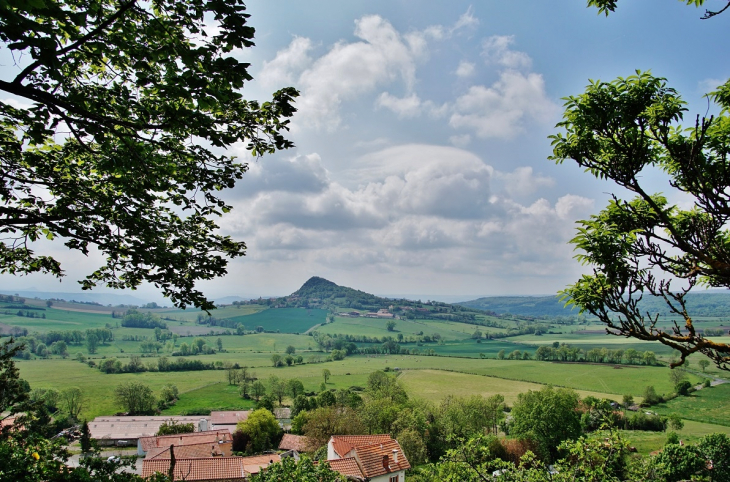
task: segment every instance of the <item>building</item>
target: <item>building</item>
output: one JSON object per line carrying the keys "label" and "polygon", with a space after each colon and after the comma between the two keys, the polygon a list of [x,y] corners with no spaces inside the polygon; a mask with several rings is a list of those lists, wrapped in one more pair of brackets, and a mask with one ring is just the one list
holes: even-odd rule
{"label": "building", "polygon": [[[245,482],[251,474],[255,474],[269,465],[280,461],[280,457],[276,454],[250,457],[220,457],[198,458],[176,458],[173,474],[173,481],[202,482]],[[144,459],[141,474],[146,479],[156,473],[169,474],[171,459]]]}
{"label": "building", "polygon": [[168,449],[172,445],[176,447],[187,445],[207,444],[208,445],[221,445],[220,449],[223,453],[231,455],[232,435],[227,429],[216,430],[161,436],[142,437],[137,440],[138,456],[146,456],[150,451],[158,449]]}
{"label": "building", "polygon": [[228,429],[231,433],[235,433],[237,422],[246,421],[251,411],[212,411],[210,417],[210,428],[213,430],[224,429]]}
{"label": "building", "polygon": [[137,444],[138,439],[155,435],[163,423],[171,421],[182,424],[193,423],[197,430],[201,430],[201,420],[204,420],[207,428],[207,418],[198,416],[104,416],[98,417],[88,423],[91,436],[101,445],[132,446]]}
{"label": "building", "polygon": [[279,450],[291,451],[295,451],[301,453],[308,452],[312,450],[312,443],[308,437],[304,436],[296,435],[287,433],[283,435],[283,437],[278,447]]}
{"label": "building", "polygon": [[410,464],[397,441],[391,438],[389,434],[378,435],[332,436],[328,443],[328,462],[331,468],[350,478],[357,480],[376,482],[405,482],[405,471],[410,468]]}

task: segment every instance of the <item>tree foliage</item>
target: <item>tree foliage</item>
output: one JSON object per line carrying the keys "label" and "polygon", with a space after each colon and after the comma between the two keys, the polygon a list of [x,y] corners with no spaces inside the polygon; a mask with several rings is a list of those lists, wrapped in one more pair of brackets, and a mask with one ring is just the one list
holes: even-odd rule
{"label": "tree foliage", "polygon": [[246,244],[216,233],[214,218],[232,209],[216,193],[234,186],[248,166],[220,152],[241,141],[254,156],[292,146],[282,135],[295,110],[291,104],[298,93],[290,87],[274,93],[271,101],[260,103],[243,99],[240,90],[249,79],[248,66],[229,55],[236,49],[252,47],[254,32],[242,1],[142,0],[8,1],[0,5],[0,42],[19,63],[12,77],[0,78],[0,90],[16,97],[17,102],[0,101],[0,162],[2,166],[0,224],[4,239],[0,247],[0,273],[22,274],[40,272],[63,276],[62,264],[52,256],[35,253],[34,241],[61,238],[67,247],[88,254],[95,248],[102,252],[107,262],[80,282],[85,290],[100,284],[116,288],[135,288],[143,282],[153,283],[180,308],[190,304],[208,309],[215,307],[195,287],[195,282],[226,274],[227,259],[243,255]]}
{"label": "tree foliage", "polygon": [[555,389],[549,385],[538,391],[529,391],[518,395],[518,399],[511,412],[512,420],[509,426],[509,434],[513,436],[531,438],[537,441],[542,449],[554,459],[557,455],[557,448],[563,441],[575,439],[581,434],[580,416],[576,410],[579,402],[578,394],[573,390],[562,388]]}
{"label": "tree foliage", "polygon": [[114,393],[117,404],[123,407],[126,412],[130,415],[146,415],[155,412],[156,400],[150,387],[139,382],[130,381],[116,387]]}
{"label": "tree foliage", "polygon": [[[563,291],[565,299],[596,316],[605,324],[609,333],[649,341],[658,341],[677,350],[681,358],[671,366],[681,365],[691,353],[703,353],[725,369],[730,358],[730,345],[710,340],[697,330],[686,305],[686,296],[697,284],[714,287],[730,287],[730,232],[726,227],[730,217],[730,114],[730,81],[708,96],[722,109],[720,115],[696,119],[694,126],[685,130],[679,124],[687,109],[679,94],[662,79],[637,70],[636,75],[608,82],[592,81],[583,94],[566,98],[564,120],[557,125],[565,131],[553,136],[553,159],[559,163],[571,159],[599,179],[607,179],[635,194],[635,198],[627,201],[614,197],[603,211],[580,223],[577,236],[571,241],[579,252],[576,257],[593,270]],[[687,210],[671,204],[664,195],[647,192],[642,173],[649,169],[659,169],[668,176],[670,189],[693,198],[694,206]],[[645,312],[640,302],[644,297],[661,299],[683,323],[666,328],[659,325],[659,315]]]}
{"label": "tree foliage", "polygon": [[[618,0],[588,0],[588,6],[598,8],[599,14],[604,14],[607,16],[616,10]],[[730,7],[730,1],[725,6],[719,10],[706,10],[704,15],[700,18],[704,19],[708,19],[713,17],[722,13]],[[693,5],[700,8],[705,2],[705,0],[678,0],[689,5]]]}
{"label": "tree foliage", "polygon": [[247,419],[238,423],[237,428],[248,440],[245,451],[248,453],[259,453],[276,447],[281,437],[281,430],[273,414],[269,411],[265,409],[258,409],[249,414]]}

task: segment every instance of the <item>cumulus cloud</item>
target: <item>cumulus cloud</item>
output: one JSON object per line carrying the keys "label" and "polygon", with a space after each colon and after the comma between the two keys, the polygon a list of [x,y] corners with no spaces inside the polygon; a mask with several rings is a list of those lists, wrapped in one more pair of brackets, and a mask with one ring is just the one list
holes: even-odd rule
{"label": "cumulus cloud", "polygon": [[295,121],[296,126],[305,126],[317,129],[334,130],[341,125],[340,107],[343,102],[350,101],[367,92],[371,92],[379,86],[400,80],[410,89],[414,85],[417,60],[425,54],[427,33],[413,33],[403,36],[386,20],[376,14],[356,19],[354,35],[361,40],[349,43],[342,41],[337,43],[325,54],[311,62],[307,55],[311,48],[311,40],[297,37],[287,48],[277,53],[275,59],[267,63],[261,76],[268,82],[283,81],[296,85],[303,92],[297,103],[299,112]]}
{"label": "cumulus cloud", "polygon": [[447,113],[448,105],[444,104],[440,106],[435,105],[432,101],[423,101],[415,94],[411,94],[405,97],[401,98],[394,96],[387,92],[383,92],[376,101],[376,106],[380,108],[384,108],[393,112],[400,118],[413,118],[421,116],[424,112],[432,118],[442,117]]}
{"label": "cumulus cloud", "polygon": [[[336,177],[326,169],[318,155],[298,156],[273,163],[263,163],[252,170],[252,184],[260,182],[265,185],[233,201],[235,209],[221,230],[246,240],[255,259],[263,262],[290,261],[337,270],[377,270],[383,273],[427,265],[430,271],[482,275],[510,269],[524,274],[534,269],[544,273],[569,260],[572,254],[566,243],[572,236],[575,219],[587,216],[593,207],[593,200],[568,194],[551,202],[542,198],[525,203],[516,198],[534,196],[542,187],[551,185],[552,180],[534,173],[530,168],[520,167],[509,173],[499,172],[472,153],[453,147],[414,144],[391,147],[359,158],[346,177]],[[306,189],[290,181],[300,175]],[[308,177],[303,173],[307,168],[315,173]]]}
{"label": "cumulus cloud", "polygon": [[482,42],[482,55],[488,63],[497,64],[507,68],[514,69],[530,68],[532,63],[531,59],[526,53],[509,49],[514,42],[514,36],[490,36]]}
{"label": "cumulus cloud", "polygon": [[307,38],[295,36],[289,45],[284,49],[278,52],[273,60],[264,63],[263,68],[259,76],[259,80],[267,86],[279,87],[283,85],[289,85],[293,84],[296,78],[312,63],[312,59],[309,54],[313,47],[312,41]]}
{"label": "cumulus cloud", "polygon": [[549,121],[557,111],[557,107],[547,96],[542,76],[535,73],[524,74],[513,70],[502,71],[499,80],[489,87],[478,85],[470,87],[468,91],[456,100],[455,110],[450,119],[450,124],[453,128],[473,130],[479,138],[511,138],[522,131],[525,121],[532,120],[543,122]]}
{"label": "cumulus cloud", "polygon": [[533,193],[542,187],[551,187],[555,185],[555,180],[551,178],[539,175],[534,175],[532,167],[520,167],[509,173],[496,173],[502,188],[510,198],[526,196]]}
{"label": "cumulus cloud", "polygon": [[465,61],[461,61],[456,69],[455,74],[459,77],[464,78],[469,77],[473,75],[475,71],[475,64]]}

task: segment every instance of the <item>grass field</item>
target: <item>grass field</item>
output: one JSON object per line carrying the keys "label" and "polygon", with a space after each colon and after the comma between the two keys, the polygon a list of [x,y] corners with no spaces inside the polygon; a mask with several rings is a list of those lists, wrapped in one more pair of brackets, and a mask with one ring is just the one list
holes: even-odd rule
{"label": "grass field", "polygon": [[[666,442],[667,436],[667,432],[629,431],[621,430],[620,432],[623,437],[630,442],[631,446],[635,447],[639,455],[647,455],[662,448]],[[730,427],[719,425],[710,424],[688,420],[684,420],[684,426],[681,430],[676,431],[683,443],[688,444],[695,444],[700,438],[713,433],[722,433],[730,435]]]}
{"label": "grass field", "polygon": [[445,340],[461,340],[467,338],[478,328],[484,333],[490,330],[495,331],[505,331],[503,330],[455,322],[446,322],[431,320],[396,320],[395,331],[388,331],[386,327],[387,319],[364,318],[364,317],[353,318],[336,316],[335,322],[317,328],[318,332],[330,334],[344,334],[382,337],[387,336],[396,336],[399,332],[406,336],[414,336],[418,333],[431,336],[438,332]]}
{"label": "grass field", "polygon": [[197,414],[208,415],[210,411],[217,410],[246,410],[254,407],[255,403],[251,400],[245,400],[240,397],[238,391],[238,387],[229,385],[225,382],[220,382],[209,385],[192,389],[180,394],[180,398],[174,406],[162,412],[165,415],[192,415]]}
{"label": "grass field", "polygon": [[[533,390],[540,390],[544,385],[528,382],[500,379],[500,378],[434,370],[406,370],[398,378],[399,383],[404,387],[409,394],[435,402],[439,402],[449,395],[460,397],[467,397],[473,395],[480,395],[487,397],[497,394],[504,396],[507,404],[512,405],[517,399],[518,394]],[[622,399],[619,395],[577,390],[581,397],[591,396],[616,400]]]}
{"label": "grass field", "polygon": [[[264,379],[272,375],[287,379],[297,378],[303,381],[306,391],[316,391],[322,381],[322,371],[325,367],[332,373],[331,388],[347,388],[354,385],[363,387],[370,372],[380,369],[389,368],[439,370],[447,379],[450,371],[479,376],[473,379],[483,381],[486,376],[503,379],[503,384],[509,381],[564,386],[584,391],[618,396],[629,394],[639,398],[647,385],[653,385],[659,393],[668,393],[671,389],[667,368],[651,367],[640,367],[617,370],[608,365],[561,364],[532,361],[519,361],[427,356],[380,355],[374,356],[353,356],[341,361],[274,368],[271,363],[271,353],[264,350],[266,342],[276,345],[276,349],[280,354],[291,340],[308,340],[308,336],[263,334],[235,337],[250,343],[251,351],[223,353],[194,357],[206,362],[226,361],[253,368],[257,377]],[[225,371],[214,371],[119,374],[108,375],[73,360],[48,359],[44,360],[18,361],[21,377],[28,380],[33,388],[50,388],[61,389],[77,386],[83,389],[89,403],[83,415],[88,417],[118,412],[112,396],[114,388],[125,381],[136,380],[148,384],[157,392],[165,383],[174,383],[182,392],[225,381]],[[452,390],[474,391],[474,387],[460,387],[460,383],[452,383]],[[190,407],[201,406],[195,399],[199,396],[192,394],[188,402]],[[210,400],[211,396],[206,390],[199,392],[200,397]],[[156,358],[144,358],[145,363],[156,363]],[[230,400],[229,394],[221,392],[222,400]],[[302,352],[305,359],[312,353]],[[435,397],[424,392],[424,397]]]}
{"label": "grass field", "polygon": [[667,414],[674,413],[679,414],[684,418],[702,422],[722,425],[730,427],[730,384],[723,384],[717,386],[703,389],[693,393],[686,397],[678,397],[663,404],[659,404],[651,409],[661,414]]}

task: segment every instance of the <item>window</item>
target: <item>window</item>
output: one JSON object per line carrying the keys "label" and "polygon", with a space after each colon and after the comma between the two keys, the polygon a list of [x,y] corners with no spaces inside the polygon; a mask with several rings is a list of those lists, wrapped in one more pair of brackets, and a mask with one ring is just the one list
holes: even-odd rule
{"label": "window", "polygon": [[390,477],[389,482],[399,482],[399,476],[397,475]]}

